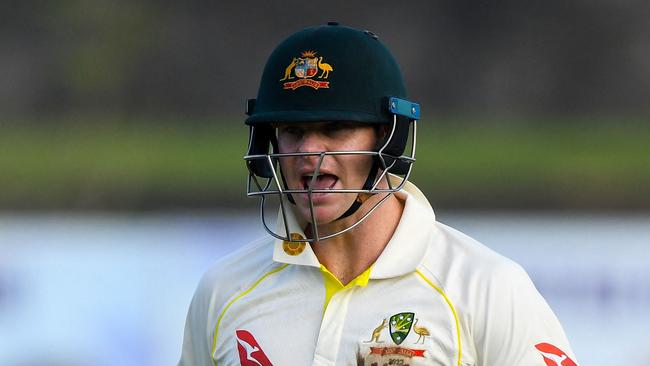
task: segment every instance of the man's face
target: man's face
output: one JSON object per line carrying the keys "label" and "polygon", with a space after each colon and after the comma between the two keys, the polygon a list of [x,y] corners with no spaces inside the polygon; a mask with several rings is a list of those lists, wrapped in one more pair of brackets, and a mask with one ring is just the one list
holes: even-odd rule
{"label": "man's face", "polygon": [[[316,153],[336,151],[371,151],[375,149],[378,138],[376,130],[373,126],[339,122],[321,122],[323,123],[278,124],[277,129],[278,148],[280,153],[312,152]],[[370,171],[373,157],[366,155],[346,155],[324,156],[316,179],[312,182],[320,159],[319,155],[309,156],[285,157],[280,159],[280,165],[289,189],[326,189],[362,189]],[[357,197],[357,193],[312,193],[312,200],[317,224],[322,225],[336,220],[349,208]],[[299,213],[305,220],[311,222],[311,215],[308,194],[292,194]]]}

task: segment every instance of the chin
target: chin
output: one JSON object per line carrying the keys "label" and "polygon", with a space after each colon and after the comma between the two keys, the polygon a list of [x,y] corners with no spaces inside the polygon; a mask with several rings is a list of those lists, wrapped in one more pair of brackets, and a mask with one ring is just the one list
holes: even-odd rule
{"label": "chin", "polygon": [[[346,211],[349,206],[344,207],[339,205],[334,206],[330,205],[314,205],[314,215],[316,219],[316,224],[320,225],[324,225],[332,222],[336,220]],[[311,213],[308,205],[300,208],[300,212],[304,220],[311,223],[312,221]]]}
{"label": "chin", "polygon": [[[316,206],[314,208],[314,214],[316,221],[317,225],[322,225],[333,221],[341,215],[337,216],[329,209]],[[311,212],[308,206],[306,207],[301,207],[300,210],[301,215],[304,220],[312,224],[312,219]]]}

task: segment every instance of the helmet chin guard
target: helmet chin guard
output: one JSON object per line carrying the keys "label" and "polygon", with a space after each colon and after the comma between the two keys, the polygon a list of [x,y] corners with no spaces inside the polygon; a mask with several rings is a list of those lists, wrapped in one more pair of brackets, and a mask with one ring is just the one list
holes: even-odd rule
{"label": "helmet chin guard", "polygon": [[[250,129],[248,154],[244,158],[249,171],[246,194],[250,197],[261,196],[260,213],[262,223],[266,231],[275,238],[291,242],[315,242],[325,240],[349,231],[360,224],[394,193],[402,189],[409,177],[415,160],[417,119],[420,113],[418,104],[397,98],[387,98],[386,105],[393,118],[390,131],[379,145],[376,151],[367,150],[278,153],[275,129],[268,124],[253,125]],[[372,157],[373,167],[364,186],[341,189],[317,189],[313,187],[324,160],[329,157],[340,155],[362,155]],[[343,229],[327,234],[321,232],[312,197],[319,193],[348,194],[357,194],[355,202],[346,214],[332,221],[342,220],[363,208],[362,214],[353,222]],[[316,167],[310,182],[304,189],[289,189],[285,181],[280,162],[285,157],[318,157]],[[309,206],[309,217],[302,217],[295,209],[295,201],[292,196],[296,194],[307,195]],[[299,226],[302,231],[310,231],[310,235],[305,238],[292,235],[291,224]],[[380,199],[365,206],[368,196],[383,195]],[[273,219],[278,215],[279,210],[278,224],[272,228],[269,217]]]}

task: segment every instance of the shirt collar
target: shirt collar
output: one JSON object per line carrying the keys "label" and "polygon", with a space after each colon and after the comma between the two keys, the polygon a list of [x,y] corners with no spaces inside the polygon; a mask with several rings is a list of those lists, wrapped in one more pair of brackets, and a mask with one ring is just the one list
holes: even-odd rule
{"label": "shirt collar", "polygon": [[[406,182],[403,188],[395,194],[405,201],[405,206],[396,230],[381,254],[372,267],[369,279],[377,279],[394,277],[413,272],[423,259],[427,246],[427,238],[430,232],[430,228],[435,218],[434,212],[426,198],[414,184]],[[309,243],[292,243],[279,239],[275,239],[273,259],[277,262],[311,266],[320,268],[321,266]],[[279,211],[277,223],[277,233],[285,233],[284,219],[291,234],[305,237],[302,227],[293,210],[293,205],[285,200],[284,204],[287,209],[284,216]]]}
{"label": "shirt collar", "polygon": [[[274,242],[274,252],[273,257],[274,261],[283,263],[321,267],[321,265],[309,244],[305,242],[299,243],[288,242],[281,239],[276,238]],[[289,203],[283,196],[283,205],[286,209],[284,217],[282,213],[282,207],[279,211],[276,228],[276,233],[285,233],[285,216],[286,218],[286,227],[289,231],[290,235],[297,237],[306,238],[303,228],[305,224],[300,222],[296,216],[293,208],[293,204]]]}
{"label": "shirt collar", "polygon": [[432,225],[435,220],[435,215],[428,201],[421,191],[410,182],[406,182],[404,188],[397,194],[403,197],[405,201],[404,209],[396,230],[374,265],[370,277],[372,279],[378,279],[396,277],[415,271],[423,259],[428,245],[428,239]]}

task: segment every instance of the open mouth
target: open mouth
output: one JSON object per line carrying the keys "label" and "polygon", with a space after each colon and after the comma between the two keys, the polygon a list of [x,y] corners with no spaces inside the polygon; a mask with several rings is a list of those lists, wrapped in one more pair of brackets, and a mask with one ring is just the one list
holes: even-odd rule
{"label": "open mouth", "polygon": [[306,190],[310,188],[314,190],[323,190],[332,189],[338,180],[337,176],[330,174],[317,174],[314,179],[314,174],[306,174],[301,177],[301,181],[304,189]]}

